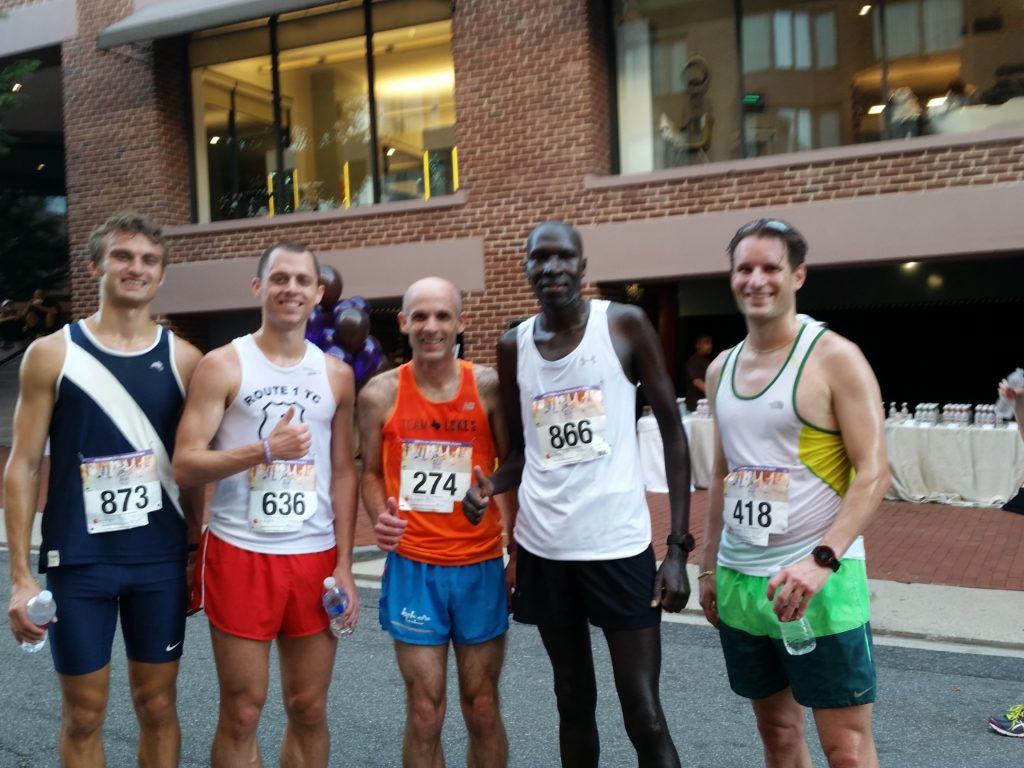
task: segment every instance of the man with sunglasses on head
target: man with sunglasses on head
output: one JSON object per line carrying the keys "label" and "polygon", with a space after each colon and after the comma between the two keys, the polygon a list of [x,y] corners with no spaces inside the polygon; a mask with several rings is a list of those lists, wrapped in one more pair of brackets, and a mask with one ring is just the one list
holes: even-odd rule
{"label": "man with sunglasses on head", "polygon": [[[869,601],[862,534],[890,483],[879,387],[868,362],[854,344],[822,325],[796,315],[796,294],[806,280],[807,242],[793,227],[779,220],[759,219],[740,227],[728,245],[731,290],[748,329],[746,339],[718,356],[708,371],[707,390],[715,420],[715,448],[700,576],[700,603],[709,621],[719,629],[731,688],[752,701],[767,766],[811,766],[811,758],[804,737],[804,707],[812,707],[820,741],[830,765],[873,768],[879,764],[870,726],[876,686],[868,611]],[[792,656],[781,639],[781,623],[807,619],[816,637],[813,651]]]}

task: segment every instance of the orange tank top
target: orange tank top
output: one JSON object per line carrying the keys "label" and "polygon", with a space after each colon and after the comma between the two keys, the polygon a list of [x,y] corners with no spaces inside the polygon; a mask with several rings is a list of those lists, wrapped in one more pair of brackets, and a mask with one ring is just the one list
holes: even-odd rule
{"label": "orange tank top", "polygon": [[411,362],[399,367],[397,396],[394,408],[383,427],[382,444],[384,480],[387,496],[399,499],[399,516],[409,521],[397,550],[403,556],[417,561],[441,565],[467,565],[502,556],[502,524],[496,504],[475,527],[463,516],[461,500],[472,479],[472,466],[480,466],[488,474],[496,467],[496,450],[488,418],[477,391],[472,363],[460,359],[460,388],[455,398],[446,402],[433,402],[424,397],[417,387]]}

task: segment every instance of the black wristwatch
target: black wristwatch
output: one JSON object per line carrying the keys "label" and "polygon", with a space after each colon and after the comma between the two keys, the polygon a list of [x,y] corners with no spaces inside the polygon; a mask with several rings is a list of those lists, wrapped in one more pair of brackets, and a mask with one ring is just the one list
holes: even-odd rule
{"label": "black wristwatch", "polygon": [[821,566],[831,568],[832,572],[837,572],[841,566],[841,562],[836,556],[835,552],[831,547],[824,545],[820,545],[815,547],[812,553],[816,563]]}
{"label": "black wristwatch", "polygon": [[688,532],[682,535],[670,534],[667,538],[666,542],[667,546],[679,546],[684,552],[688,553],[692,552],[695,547],[695,541],[692,535]]}

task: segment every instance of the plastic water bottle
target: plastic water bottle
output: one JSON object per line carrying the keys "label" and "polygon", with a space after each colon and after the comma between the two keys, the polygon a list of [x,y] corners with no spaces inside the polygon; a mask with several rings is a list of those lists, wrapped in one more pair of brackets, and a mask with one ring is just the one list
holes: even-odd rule
{"label": "plastic water bottle", "polygon": [[328,577],[323,580],[324,591],[322,601],[325,611],[330,619],[330,630],[335,637],[342,638],[352,634],[353,629],[345,624],[343,616],[348,604],[348,600],[346,594],[333,577]]}
{"label": "plastic water bottle", "polygon": [[805,616],[799,619],[780,623],[780,627],[783,643],[788,653],[795,656],[807,654],[814,650],[816,646],[816,640],[814,632]]}
{"label": "plastic water bottle", "polygon": [[[995,411],[1003,420],[1008,421],[1014,417],[1014,406],[1013,401],[999,397],[995,405]],[[1010,386],[1016,390],[1024,388],[1024,369],[1018,368],[1007,377],[1007,381]]]}
{"label": "plastic water bottle", "polygon": [[[50,591],[44,590],[29,600],[26,607],[29,620],[41,627],[46,627],[52,620],[56,613],[56,604]],[[35,653],[43,649],[46,643],[46,635],[38,643],[22,642],[21,646],[26,652]]]}

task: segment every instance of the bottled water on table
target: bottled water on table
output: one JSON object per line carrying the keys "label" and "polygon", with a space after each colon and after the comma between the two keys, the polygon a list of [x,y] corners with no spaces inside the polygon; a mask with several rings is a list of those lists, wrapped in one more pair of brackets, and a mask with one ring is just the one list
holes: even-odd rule
{"label": "bottled water on table", "polygon": [[[44,590],[29,600],[26,607],[29,620],[41,627],[46,627],[52,620],[56,613],[56,604],[50,591]],[[34,653],[43,649],[46,643],[46,635],[38,643],[25,642],[21,644],[22,649],[30,653]]]}
{"label": "bottled water on table", "polygon": [[352,634],[353,628],[345,625],[343,615],[347,607],[348,601],[346,594],[333,577],[326,577],[323,582],[324,590],[322,601],[325,611],[330,619],[330,630],[335,637],[342,638]]}
{"label": "bottled water on table", "polygon": [[783,642],[787,652],[791,655],[804,655],[814,650],[816,646],[816,640],[814,632],[806,616],[799,619],[780,623],[780,628]]}

